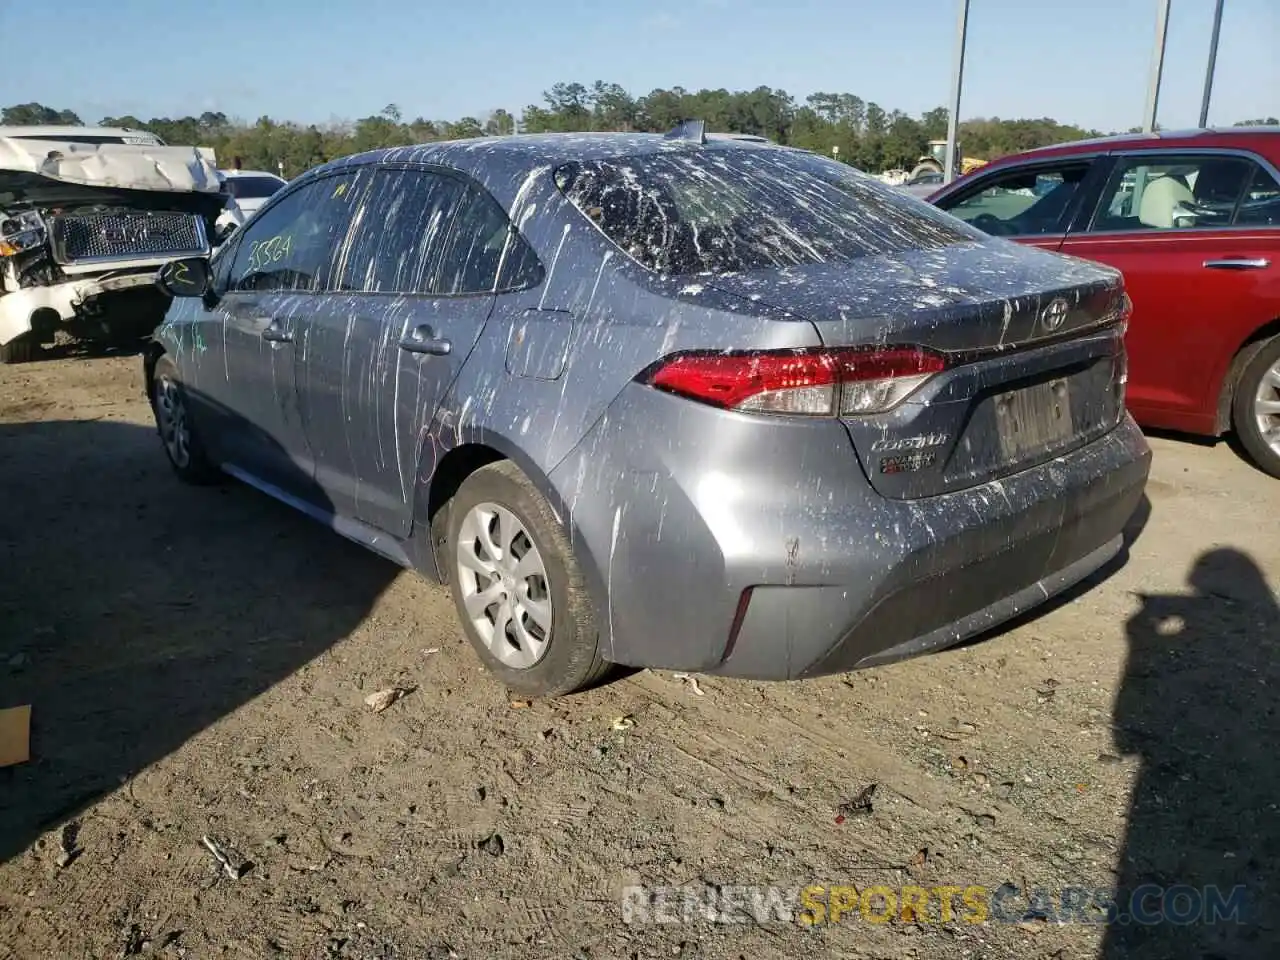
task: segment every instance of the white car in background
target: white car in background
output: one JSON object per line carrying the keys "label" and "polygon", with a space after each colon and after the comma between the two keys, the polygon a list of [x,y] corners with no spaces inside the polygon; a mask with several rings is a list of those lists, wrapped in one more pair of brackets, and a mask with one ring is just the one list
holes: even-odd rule
{"label": "white car in background", "polygon": [[236,204],[246,220],[254,214],[270,197],[287,184],[286,180],[270,172],[241,170],[223,170],[227,189],[236,200]]}
{"label": "white car in background", "polygon": [[909,177],[896,186],[899,190],[921,199],[925,198],[942,188],[944,181],[944,175],[939,172],[926,170],[921,172],[914,177]]}
{"label": "white car in background", "polygon": [[228,195],[227,205],[218,218],[215,228],[214,242],[215,248],[221,245],[280,189],[287,184],[286,180],[270,172],[233,169],[219,171]]}

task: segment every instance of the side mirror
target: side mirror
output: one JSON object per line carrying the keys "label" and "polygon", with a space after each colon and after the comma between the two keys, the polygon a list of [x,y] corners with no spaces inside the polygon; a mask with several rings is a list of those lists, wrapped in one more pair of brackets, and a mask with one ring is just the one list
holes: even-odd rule
{"label": "side mirror", "polygon": [[196,257],[171,261],[163,265],[157,273],[156,282],[160,289],[172,297],[204,298],[211,285],[211,273],[208,259],[201,257]]}

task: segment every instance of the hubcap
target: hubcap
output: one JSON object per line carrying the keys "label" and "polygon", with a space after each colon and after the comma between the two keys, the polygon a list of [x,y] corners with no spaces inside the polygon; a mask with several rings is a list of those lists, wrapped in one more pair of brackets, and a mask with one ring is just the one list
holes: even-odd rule
{"label": "hubcap", "polygon": [[1274,452],[1280,455],[1280,359],[1263,374],[1255,399],[1254,410],[1256,425],[1263,439]]}
{"label": "hubcap", "polygon": [[185,404],[177,384],[168,377],[162,376],[156,380],[155,391],[156,418],[161,438],[168,455],[176,466],[183,469],[190,464],[190,439],[186,416]]}
{"label": "hubcap", "polygon": [[531,536],[513,512],[498,504],[485,502],[472,507],[461,522],[456,549],[457,580],[466,613],[491,654],[505,665],[517,669],[530,668],[543,658],[552,637],[552,606],[545,565]]}

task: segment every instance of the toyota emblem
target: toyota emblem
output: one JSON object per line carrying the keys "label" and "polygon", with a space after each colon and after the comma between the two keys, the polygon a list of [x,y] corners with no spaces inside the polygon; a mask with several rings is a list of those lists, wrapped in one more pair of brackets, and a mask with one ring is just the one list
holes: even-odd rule
{"label": "toyota emblem", "polygon": [[1066,298],[1056,298],[1047,305],[1041,312],[1040,317],[1041,323],[1046,331],[1051,332],[1058,330],[1066,321],[1070,308]]}

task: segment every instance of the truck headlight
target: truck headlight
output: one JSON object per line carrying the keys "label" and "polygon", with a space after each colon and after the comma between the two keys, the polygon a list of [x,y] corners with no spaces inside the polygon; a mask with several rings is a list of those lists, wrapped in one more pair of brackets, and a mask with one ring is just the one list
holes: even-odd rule
{"label": "truck headlight", "polygon": [[43,245],[48,237],[44,221],[36,211],[23,211],[0,217],[0,256],[12,256]]}

